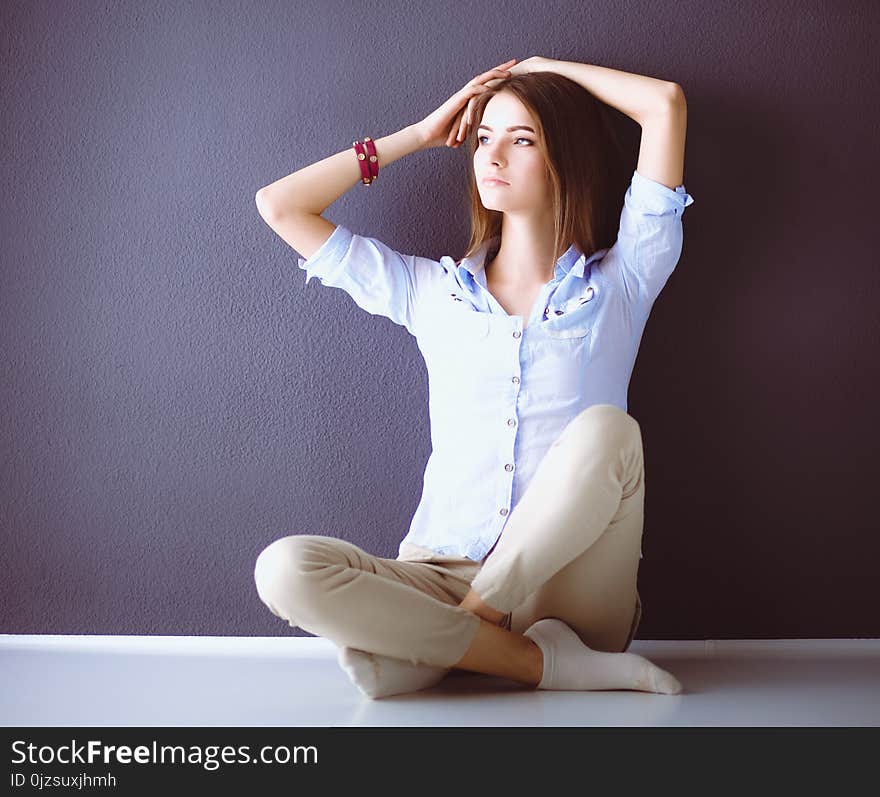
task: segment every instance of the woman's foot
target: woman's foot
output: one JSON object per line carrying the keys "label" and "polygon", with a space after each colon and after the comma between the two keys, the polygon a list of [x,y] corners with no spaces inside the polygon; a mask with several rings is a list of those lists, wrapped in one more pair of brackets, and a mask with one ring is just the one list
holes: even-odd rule
{"label": "woman's foot", "polygon": [[679,694],[682,690],[682,685],[672,674],[658,667],[645,658],[633,653],[611,653],[593,650],[584,644],[574,630],[557,618],[545,618],[535,623],[522,634],[534,641],[543,653],[543,674],[537,689],[562,690],[602,690],[627,689],[666,694]]}
{"label": "woman's foot", "polygon": [[340,665],[355,685],[365,696],[374,699],[428,688],[440,682],[451,669],[426,665],[414,665],[409,661],[364,651],[346,646],[339,649],[337,658]]}

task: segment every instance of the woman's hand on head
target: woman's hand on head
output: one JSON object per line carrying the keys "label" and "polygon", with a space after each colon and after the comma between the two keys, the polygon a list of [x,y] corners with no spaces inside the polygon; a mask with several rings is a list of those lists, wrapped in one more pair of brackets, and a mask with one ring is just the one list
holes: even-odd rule
{"label": "woman's hand on head", "polygon": [[[468,101],[467,105],[457,117],[457,130],[451,145],[447,142],[447,146],[458,147],[466,138],[469,126],[473,123],[473,111],[477,97],[471,97]],[[533,56],[513,65],[507,70],[508,74],[504,77],[490,79],[484,84],[490,89],[512,76],[527,74],[535,69],[543,58],[539,56]]]}
{"label": "woman's hand on head", "polygon": [[516,68],[515,59],[510,59],[494,68],[476,76],[429,115],[415,125],[425,148],[430,148],[443,145],[454,148],[459,147],[463,138],[456,137],[461,129],[465,114],[472,106],[471,100],[488,90],[488,82],[492,81],[499,82],[510,77]]}

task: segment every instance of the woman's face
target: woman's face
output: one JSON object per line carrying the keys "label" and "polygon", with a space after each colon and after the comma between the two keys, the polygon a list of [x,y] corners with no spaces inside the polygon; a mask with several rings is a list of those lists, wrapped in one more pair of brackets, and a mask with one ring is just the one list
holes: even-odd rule
{"label": "woman's face", "polygon": [[[550,198],[550,187],[545,159],[537,141],[535,121],[527,109],[514,95],[503,91],[489,99],[477,132],[477,144],[474,154],[474,171],[477,187],[482,203],[487,209],[508,212],[542,211],[548,207]],[[493,184],[483,182],[490,175],[497,175],[507,184]],[[506,129],[521,126],[529,129]]]}

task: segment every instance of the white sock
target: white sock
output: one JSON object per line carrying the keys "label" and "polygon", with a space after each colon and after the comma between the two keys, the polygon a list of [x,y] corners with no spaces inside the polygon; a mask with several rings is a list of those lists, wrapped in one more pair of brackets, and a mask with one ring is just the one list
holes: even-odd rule
{"label": "white sock", "polygon": [[543,677],[537,688],[553,690],[602,690],[625,689],[676,695],[682,691],[682,685],[673,675],[658,667],[642,656],[628,652],[612,653],[594,650],[585,645],[575,631],[563,622],[555,618],[546,618],[536,622],[523,633],[537,644],[543,653]]}
{"label": "white sock", "polygon": [[337,658],[340,665],[358,689],[366,696],[374,699],[396,694],[421,690],[439,683],[449,672],[450,668],[436,667],[428,665],[414,665],[408,661],[345,646],[339,649]]}

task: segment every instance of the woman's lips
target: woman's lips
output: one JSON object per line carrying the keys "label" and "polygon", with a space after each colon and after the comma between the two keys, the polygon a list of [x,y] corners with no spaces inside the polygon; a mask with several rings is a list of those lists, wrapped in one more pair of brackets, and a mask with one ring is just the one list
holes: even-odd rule
{"label": "woman's lips", "polygon": [[509,184],[499,178],[484,178],[483,183],[487,185],[507,185]]}

